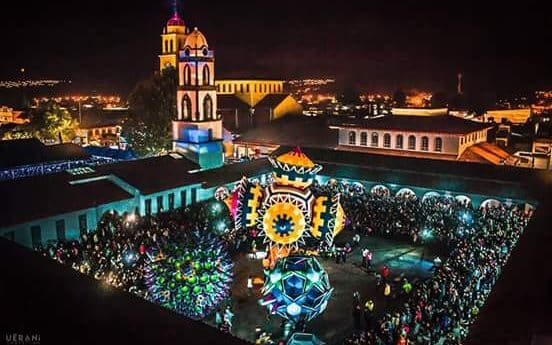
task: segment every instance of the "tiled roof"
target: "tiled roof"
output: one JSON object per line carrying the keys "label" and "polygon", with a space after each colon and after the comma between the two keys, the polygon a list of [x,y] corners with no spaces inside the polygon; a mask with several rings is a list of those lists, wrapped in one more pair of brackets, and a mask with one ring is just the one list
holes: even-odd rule
{"label": "tiled roof", "polygon": [[471,121],[448,115],[426,116],[391,115],[370,119],[342,119],[336,118],[332,119],[332,126],[339,127],[348,128],[346,127],[381,130],[390,130],[414,132],[435,133],[440,133],[462,135],[492,127],[492,125]]}

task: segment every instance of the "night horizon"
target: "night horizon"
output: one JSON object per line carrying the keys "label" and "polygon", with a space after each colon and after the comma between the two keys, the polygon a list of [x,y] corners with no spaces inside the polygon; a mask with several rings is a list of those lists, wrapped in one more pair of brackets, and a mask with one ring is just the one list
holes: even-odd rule
{"label": "night horizon", "polygon": [[[363,92],[392,92],[397,88],[452,92],[456,84],[456,73],[463,72],[466,89],[496,97],[522,94],[549,87],[550,53],[541,48],[550,36],[546,27],[545,12],[533,4],[513,5],[507,4],[478,6],[472,2],[459,7],[450,4],[418,3],[394,4],[368,3],[345,6],[336,2],[301,2],[281,1],[267,7],[253,1],[235,3],[211,4],[199,1],[179,1],[179,11],[188,27],[198,26],[207,36],[217,55],[217,78],[264,78],[291,79],[314,77],[335,78],[339,83],[353,85]],[[0,79],[18,79],[23,66],[27,78],[51,78],[72,80],[75,87],[89,92],[95,90],[120,93],[125,97],[136,83],[146,78],[156,70],[160,30],[172,13],[172,1],[134,2],[128,1],[37,4],[17,9],[21,4],[13,4],[16,8],[5,22],[12,30],[3,32],[4,50],[14,52],[0,67]]]}

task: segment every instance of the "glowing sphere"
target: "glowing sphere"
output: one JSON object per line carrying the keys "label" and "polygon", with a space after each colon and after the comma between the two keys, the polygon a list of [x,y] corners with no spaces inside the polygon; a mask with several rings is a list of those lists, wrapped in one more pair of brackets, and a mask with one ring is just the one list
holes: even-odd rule
{"label": "glowing sphere", "polygon": [[151,261],[146,268],[145,276],[149,294],[154,302],[197,320],[203,319],[215,309],[229,295],[232,279],[232,272],[233,264],[228,254],[216,236],[212,235],[196,235],[196,241],[185,245],[171,245],[163,250],[165,255],[162,260]]}
{"label": "glowing sphere", "polygon": [[316,258],[308,256],[289,256],[278,261],[273,269],[265,272],[266,279],[263,288],[263,296],[259,303],[266,307],[269,313],[275,313],[286,319],[296,322],[303,320],[308,322],[324,311],[333,289],[330,285],[327,274]]}

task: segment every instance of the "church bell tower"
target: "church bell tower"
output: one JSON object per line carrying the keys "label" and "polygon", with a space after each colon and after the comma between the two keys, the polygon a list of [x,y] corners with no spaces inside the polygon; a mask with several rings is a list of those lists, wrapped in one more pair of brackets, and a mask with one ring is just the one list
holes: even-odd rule
{"label": "church bell tower", "polygon": [[214,70],[214,52],[210,50],[205,36],[196,28],[187,35],[178,55],[178,67],[177,114],[176,118],[173,122],[173,150],[200,165],[201,169],[208,169],[222,166],[224,161],[222,142],[222,118],[217,112],[217,99]]}
{"label": "church bell tower", "polygon": [[160,64],[160,71],[171,66],[177,69],[178,61],[178,52],[184,44],[186,37],[186,33],[187,29],[184,22],[181,18],[178,13],[177,5],[175,0],[173,11],[173,15],[167,22],[161,35],[161,44],[162,42],[161,53],[159,56]]}

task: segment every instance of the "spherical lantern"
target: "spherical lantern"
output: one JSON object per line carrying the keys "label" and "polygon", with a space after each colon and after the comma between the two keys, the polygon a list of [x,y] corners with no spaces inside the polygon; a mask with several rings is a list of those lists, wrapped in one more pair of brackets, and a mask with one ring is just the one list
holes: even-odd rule
{"label": "spherical lantern", "polygon": [[146,268],[145,276],[149,294],[154,302],[183,314],[193,319],[199,320],[203,319],[215,309],[229,294],[233,275],[232,270],[233,264],[226,250],[216,236],[210,235],[196,235],[195,241],[182,245],[171,245],[166,248],[162,259],[150,262]]}
{"label": "spherical lantern", "polygon": [[327,274],[316,258],[311,256],[299,256],[293,255],[279,260],[273,269],[265,272],[265,282],[263,288],[263,296],[259,303],[267,308],[269,313],[275,313],[286,319],[294,322],[305,321],[310,321],[324,311],[333,289],[330,285]]}

